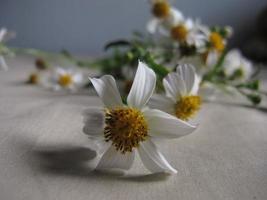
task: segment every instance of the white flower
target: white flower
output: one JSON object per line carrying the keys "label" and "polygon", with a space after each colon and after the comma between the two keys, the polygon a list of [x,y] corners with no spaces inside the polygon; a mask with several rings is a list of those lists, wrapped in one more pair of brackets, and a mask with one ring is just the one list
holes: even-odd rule
{"label": "white flower", "polygon": [[242,56],[241,52],[239,50],[235,49],[234,49],[230,51],[229,51],[225,57],[225,59],[223,63],[223,66],[225,74],[229,77],[232,77],[233,80],[244,81],[248,80],[251,76],[253,73],[253,66],[251,62],[249,60]]}
{"label": "white flower", "polygon": [[45,86],[47,86],[57,91],[58,90],[64,89],[72,91],[74,91],[83,85],[83,76],[81,73],[75,72],[71,69],[66,69],[59,67],[52,71],[51,77],[49,77]]}
{"label": "white flower", "polygon": [[200,80],[196,74],[193,66],[184,64],[177,67],[177,72],[171,72],[165,77],[163,81],[163,85],[165,89],[166,94],[165,96],[161,95],[154,95],[149,103],[149,107],[159,109],[171,114],[183,120],[187,120],[193,116],[199,109],[201,104],[201,99],[198,95],[199,84]]}
{"label": "white flower", "polygon": [[5,61],[3,54],[5,54],[7,49],[3,44],[5,42],[9,39],[13,37],[14,37],[15,34],[11,32],[8,32],[6,28],[2,28],[1,30],[0,28],[0,69],[7,70],[8,68],[8,67]]}
{"label": "white flower", "polygon": [[149,109],[146,105],[154,91],[156,82],[156,76],[154,72],[143,63],[139,62],[138,68],[130,91],[127,100],[127,105],[124,106],[115,81],[113,77],[109,75],[105,75],[100,78],[92,78],[90,79],[95,89],[105,106],[104,109],[91,108],[86,110],[84,114],[84,132],[92,138],[100,142],[102,149],[99,162],[96,169],[118,168],[127,170],[131,168],[137,151],[145,167],[153,173],[163,172],[168,173],[175,173],[177,172],[167,161],[157,148],[153,141],[154,138],[177,138],[191,133],[195,127],[164,112],[154,109]]}
{"label": "white flower", "polygon": [[147,29],[149,33],[154,34],[158,32],[161,34],[165,35],[169,35],[169,33],[174,24],[176,24],[180,22],[180,21],[184,21],[184,17],[182,13],[179,10],[172,7],[169,7],[169,10],[168,15],[167,15],[163,17],[158,17],[154,16],[148,23],[147,25]]}
{"label": "white flower", "polygon": [[211,51],[214,50],[218,53],[220,53],[224,50],[227,43],[227,41],[225,37],[224,37],[219,33],[215,31],[210,30],[210,28],[206,26],[202,25],[198,27],[203,33],[205,36],[206,40],[208,44],[207,49],[207,51]]}
{"label": "white flower", "polygon": [[205,37],[198,27],[200,27],[200,23],[199,20],[195,20],[188,18],[189,19],[180,20],[173,24],[169,33],[171,38],[173,39],[181,44],[184,44],[188,46],[195,46],[197,49],[198,50],[203,48],[205,44]]}

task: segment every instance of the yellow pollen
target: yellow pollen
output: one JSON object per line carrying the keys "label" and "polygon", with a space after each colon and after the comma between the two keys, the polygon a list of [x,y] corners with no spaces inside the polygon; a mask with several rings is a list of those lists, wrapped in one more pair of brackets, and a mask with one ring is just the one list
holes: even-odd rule
{"label": "yellow pollen", "polygon": [[58,81],[59,85],[63,87],[66,87],[72,84],[73,83],[73,79],[72,79],[71,75],[67,74],[62,74],[64,75],[60,75]]}
{"label": "yellow pollen", "polygon": [[187,36],[188,32],[187,28],[183,25],[179,25],[174,27],[171,29],[171,34],[172,38],[181,42],[185,41]]}
{"label": "yellow pollen", "polygon": [[222,36],[216,32],[212,32],[210,35],[209,39],[213,48],[214,48],[218,51],[220,52],[224,50],[225,46]]}
{"label": "yellow pollen", "polygon": [[159,1],[155,3],[154,4],[152,9],[152,13],[155,14],[153,15],[159,18],[165,18],[169,16],[170,11],[170,7],[168,3],[169,2],[163,1]]}
{"label": "yellow pollen", "polygon": [[148,136],[148,128],[147,123],[143,115],[139,110],[132,108],[120,108],[115,109],[107,110],[105,120],[106,125],[105,126],[104,133],[105,141],[107,142],[111,141],[115,148],[122,153],[128,152],[132,152],[132,149],[138,147],[140,142],[145,141]]}
{"label": "yellow pollen", "polygon": [[28,83],[33,84],[37,84],[39,81],[39,76],[35,73],[31,73],[33,74],[30,74],[28,81]]}
{"label": "yellow pollen", "polygon": [[201,99],[200,96],[184,96],[183,98],[182,96],[176,104],[175,107],[175,113],[177,117],[178,118],[183,120],[187,120],[196,114],[196,113],[200,108],[201,103]]}

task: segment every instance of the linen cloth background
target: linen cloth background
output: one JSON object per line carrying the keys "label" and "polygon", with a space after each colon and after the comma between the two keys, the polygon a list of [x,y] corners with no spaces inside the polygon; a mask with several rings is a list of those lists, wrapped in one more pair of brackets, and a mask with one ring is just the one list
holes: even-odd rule
{"label": "linen cloth background", "polygon": [[[174,141],[164,142],[160,148],[170,162],[178,171],[178,175],[166,176],[161,174],[151,175],[144,168],[138,158],[133,167],[124,177],[105,173],[92,172],[91,168],[94,164],[95,153],[92,149],[92,144],[82,132],[82,110],[90,106],[100,106],[101,102],[88,91],[83,92],[73,95],[69,95],[63,92],[55,93],[39,87],[26,85],[22,83],[33,69],[32,60],[25,57],[20,57],[9,61],[10,71],[0,73],[0,200],[56,200],[112,199],[116,200],[149,199],[216,200],[235,199],[250,200],[254,199],[263,200],[267,199],[267,119],[266,98],[259,109],[253,109],[249,104],[235,105],[226,102],[216,103],[204,103],[197,120],[199,127],[194,133]],[[266,82],[264,82],[263,90],[267,88]]]}

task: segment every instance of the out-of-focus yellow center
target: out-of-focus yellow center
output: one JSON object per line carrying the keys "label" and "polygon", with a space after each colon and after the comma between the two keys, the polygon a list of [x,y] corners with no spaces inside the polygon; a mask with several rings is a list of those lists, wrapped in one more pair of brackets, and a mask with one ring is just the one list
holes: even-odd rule
{"label": "out-of-focus yellow center", "polygon": [[181,97],[177,102],[175,106],[175,113],[177,117],[178,118],[184,120],[188,120],[196,114],[196,113],[200,108],[201,104],[201,100],[200,96],[183,96],[185,97]]}
{"label": "out-of-focus yellow center", "polygon": [[187,27],[186,29],[185,25],[180,25],[173,27],[171,30],[171,34],[172,38],[181,42],[185,41],[188,33]]}
{"label": "out-of-focus yellow center", "polygon": [[63,87],[67,87],[73,83],[73,80],[71,75],[67,74],[62,74],[64,75],[60,75],[58,81],[59,85]]}
{"label": "out-of-focus yellow center", "polygon": [[167,1],[158,1],[153,4],[152,12],[154,15],[155,16],[159,18],[167,18],[165,17],[169,16],[170,11],[170,7]]}
{"label": "out-of-focus yellow center", "polygon": [[216,32],[212,32],[210,35],[209,39],[212,47],[218,51],[220,52],[224,50],[225,46],[222,36]]}
{"label": "out-of-focus yellow center", "polygon": [[39,78],[38,74],[34,73],[30,74],[30,75],[28,79],[28,83],[33,84],[37,84],[39,82]]}
{"label": "out-of-focus yellow center", "polygon": [[146,121],[143,115],[139,110],[132,108],[119,108],[108,110],[106,112],[105,122],[106,124],[104,131],[105,142],[111,141],[115,148],[122,153],[132,152],[132,149],[138,147],[140,142],[145,141],[148,136],[148,126]]}

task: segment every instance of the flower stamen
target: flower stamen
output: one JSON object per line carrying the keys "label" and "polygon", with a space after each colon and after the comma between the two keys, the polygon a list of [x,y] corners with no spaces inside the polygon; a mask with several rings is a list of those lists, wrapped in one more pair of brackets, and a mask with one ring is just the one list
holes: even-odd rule
{"label": "flower stamen", "polygon": [[73,79],[72,79],[71,75],[67,74],[62,74],[64,75],[60,75],[58,81],[59,85],[63,87],[66,87],[72,84],[73,83]]}
{"label": "flower stamen", "polygon": [[201,103],[201,99],[200,96],[184,96],[183,98],[182,96],[176,104],[175,107],[175,113],[177,117],[178,118],[183,120],[187,120],[196,114],[196,113],[200,108]]}
{"label": "flower stamen", "polygon": [[174,26],[171,30],[171,34],[172,38],[181,42],[184,42],[186,39],[188,32],[187,27],[186,29],[185,25],[176,25],[178,26]]}
{"label": "flower stamen", "polygon": [[212,32],[209,37],[210,42],[212,47],[216,49],[216,50],[220,52],[224,50],[225,49],[225,45],[222,37],[219,33],[215,32]]}
{"label": "flower stamen", "polygon": [[154,3],[152,10],[152,12],[154,15],[155,16],[158,18],[167,18],[165,17],[169,16],[170,11],[170,7],[168,3],[169,2],[163,1],[156,1],[158,2]]}
{"label": "flower stamen", "polygon": [[138,147],[140,142],[145,141],[148,136],[148,128],[147,123],[143,115],[139,110],[132,108],[117,108],[115,109],[107,110],[105,120],[106,125],[104,131],[104,135],[106,143],[107,142],[111,141],[115,147],[117,151],[124,153],[128,152],[132,152],[132,149]]}

